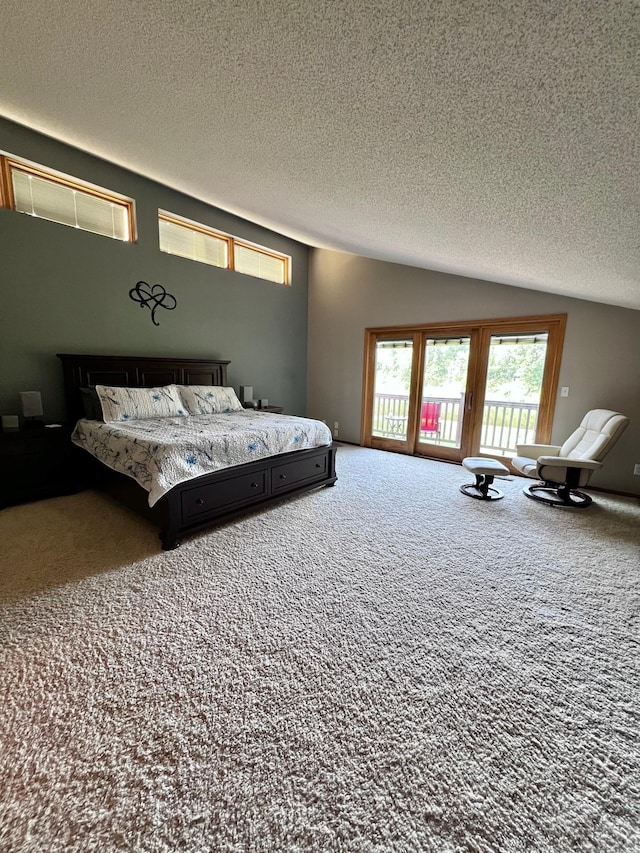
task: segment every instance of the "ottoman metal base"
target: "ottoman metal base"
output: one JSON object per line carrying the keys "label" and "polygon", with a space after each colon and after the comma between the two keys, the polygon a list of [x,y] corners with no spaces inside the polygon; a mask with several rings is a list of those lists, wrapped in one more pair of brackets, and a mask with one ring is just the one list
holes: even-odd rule
{"label": "ottoman metal base", "polygon": [[475,483],[462,485],[459,490],[465,495],[482,500],[498,500],[504,497],[504,492],[492,486],[495,475],[508,475],[509,471],[504,465],[496,460],[477,457],[467,457],[462,460],[462,466],[475,475]]}

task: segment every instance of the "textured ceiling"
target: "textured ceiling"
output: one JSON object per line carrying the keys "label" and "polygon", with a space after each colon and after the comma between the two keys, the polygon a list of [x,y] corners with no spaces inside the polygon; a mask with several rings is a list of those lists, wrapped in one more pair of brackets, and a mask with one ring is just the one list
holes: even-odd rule
{"label": "textured ceiling", "polygon": [[383,259],[640,309],[640,4],[635,0],[468,0],[320,1],[304,0],[103,0],[2,0],[0,42],[0,114],[307,243]]}

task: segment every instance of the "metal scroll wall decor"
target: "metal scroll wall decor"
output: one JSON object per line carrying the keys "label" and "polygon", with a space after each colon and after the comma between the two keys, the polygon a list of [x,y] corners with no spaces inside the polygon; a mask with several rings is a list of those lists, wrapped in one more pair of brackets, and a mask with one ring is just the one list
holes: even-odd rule
{"label": "metal scroll wall decor", "polygon": [[144,281],[138,281],[136,285],[129,292],[130,298],[139,303],[141,308],[147,307],[151,312],[151,318],[154,325],[159,326],[159,322],[155,319],[155,313],[158,308],[164,308],[168,310],[174,310],[177,305],[177,301],[175,297],[166,291],[165,287],[159,284],[150,285]]}

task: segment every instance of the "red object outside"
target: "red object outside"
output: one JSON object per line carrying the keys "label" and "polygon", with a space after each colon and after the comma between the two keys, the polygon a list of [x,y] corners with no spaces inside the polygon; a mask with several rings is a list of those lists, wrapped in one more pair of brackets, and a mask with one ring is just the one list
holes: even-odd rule
{"label": "red object outside", "polygon": [[428,432],[439,433],[440,429],[440,424],[439,426],[441,404],[438,402],[422,402],[421,411],[420,432]]}

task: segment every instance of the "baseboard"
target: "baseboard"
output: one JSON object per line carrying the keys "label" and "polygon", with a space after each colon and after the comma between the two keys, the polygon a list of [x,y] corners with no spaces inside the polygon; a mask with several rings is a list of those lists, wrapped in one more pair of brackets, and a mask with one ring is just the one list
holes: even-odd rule
{"label": "baseboard", "polygon": [[586,486],[586,490],[596,492],[626,497],[633,498],[640,501],[640,494],[632,493],[599,487]]}

